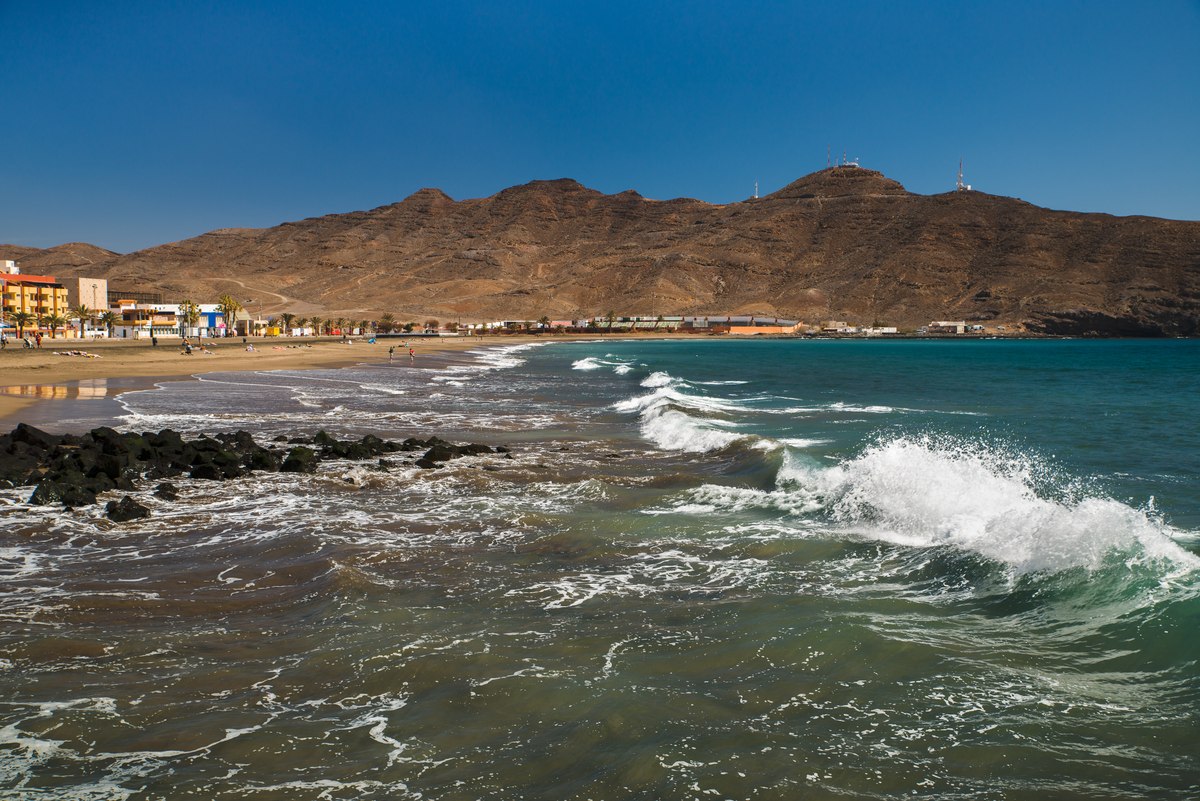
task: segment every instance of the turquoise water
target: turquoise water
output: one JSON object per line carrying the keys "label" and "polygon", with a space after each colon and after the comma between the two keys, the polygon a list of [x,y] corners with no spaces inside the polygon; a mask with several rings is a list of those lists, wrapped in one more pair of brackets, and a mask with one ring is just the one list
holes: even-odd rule
{"label": "turquoise water", "polygon": [[427,435],[511,445],[514,458],[464,459],[441,471],[337,462],[315,477],[266,475],[236,485],[185,482],[180,504],[142,498],[156,512],[149,521],[117,527],[90,509],[72,513],[26,508],[15,491],[0,495],[0,791],[13,798],[755,798],[1189,798],[1200,794],[1194,747],[1200,721],[1198,428],[1191,409],[1200,389],[1200,343],[1189,341],[611,341],[487,350],[414,367],[372,364],[336,371],[218,375],[123,396],[122,426],[210,432],[245,427],[265,437],[324,428],[338,434]]}

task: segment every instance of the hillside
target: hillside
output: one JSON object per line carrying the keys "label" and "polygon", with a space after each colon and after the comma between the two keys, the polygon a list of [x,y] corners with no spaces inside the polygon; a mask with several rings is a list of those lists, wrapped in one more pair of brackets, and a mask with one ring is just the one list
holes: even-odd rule
{"label": "hillside", "polygon": [[43,249],[0,244],[0,259],[11,259],[19,262],[21,271],[26,274],[49,275],[58,275],[91,274],[88,269],[110,262],[120,254],[90,244],[74,242]]}
{"label": "hillside", "polygon": [[[936,318],[1003,322],[1049,333],[1140,335],[1194,335],[1200,332],[1200,222],[1051,211],[1015,199],[974,192],[916,195],[876,171],[846,166],[812,173],[765,197],[718,206],[691,199],[649,200],[632,191],[606,195],[566,179],[530,182],[482,199],[455,201],[436,189],[423,189],[401,202],[367,211],[324,216],[262,229],[226,229],[133,253],[57,267],[57,273],[107,276],[113,284],[160,289],[172,297],[211,298],[222,292],[256,300],[262,310],[354,316],[393,312],[399,317],[467,320],[602,314],[746,313],[915,326]],[[47,251],[22,258],[23,268]]]}

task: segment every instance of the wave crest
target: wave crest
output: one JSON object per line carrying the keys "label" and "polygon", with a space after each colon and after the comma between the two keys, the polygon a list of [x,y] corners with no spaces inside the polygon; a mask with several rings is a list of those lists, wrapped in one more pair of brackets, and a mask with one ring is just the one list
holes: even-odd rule
{"label": "wave crest", "polygon": [[684,391],[688,384],[663,372],[654,372],[641,382],[641,386],[655,390],[614,404],[617,411],[635,412],[639,413],[641,434],[660,449],[690,452],[706,452],[723,449],[746,436],[731,430],[737,424],[718,415],[740,411],[744,407],[735,402],[691,394]]}
{"label": "wave crest", "polygon": [[1136,559],[1171,562],[1192,569],[1200,566],[1200,560],[1175,543],[1172,528],[1150,513],[1101,496],[1049,498],[1039,494],[1038,485],[1045,482],[1045,470],[1031,459],[976,444],[933,439],[901,437],[872,446],[857,457],[830,469],[807,468],[786,459],[777,480],[781,487],[816,493],[833,519],[874,538],[917,547],[950,546],[1005,564],[1018,573],[1055,572],[1073,568],[1099,569],[1114,551]]}

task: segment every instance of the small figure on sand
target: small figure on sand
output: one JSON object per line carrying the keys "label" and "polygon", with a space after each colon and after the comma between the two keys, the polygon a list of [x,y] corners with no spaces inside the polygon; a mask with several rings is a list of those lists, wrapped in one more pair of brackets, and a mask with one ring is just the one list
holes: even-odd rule
{"label": "small figure on sand", "polygon": [[183,355],[192,355],[193,351],[193,347],[189,341],[185,339],[183,344],[184,346]]}
{"label": "small figure on sand", "polygon": [[395,347],[391,346],[388,351],[389,359],[389,363],[393,362],[394,356]]}
{"label": "small figure on sand", "polygon": [[415,353],[414,349],[410,347],[409,349],[410,363],[415,363]]}

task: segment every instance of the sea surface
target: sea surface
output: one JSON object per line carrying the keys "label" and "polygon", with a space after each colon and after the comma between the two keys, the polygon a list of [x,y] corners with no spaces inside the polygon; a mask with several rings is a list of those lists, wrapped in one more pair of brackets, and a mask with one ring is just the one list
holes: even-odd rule
{"label": "sea surface", "polygon": [[481,346],[472,353],[330,370],[216,374],[123,394],[103,421],[78,402],[48,429],[80,430],[108,421],[123,429],[214,433],[247,428],[263,441],[280,435],[431,436],[510,447],[512,454],[465,458],[426,472],[405,461],[327,462],[317,475],[263,474],[227,483],[181,480],[178,503],[135,492],[154,516],[118,526],[97,507],[66,511],[24,505],[29,489],[0,491],[0,797],[7,799],[895,799],[1185,799],[1200,795],[1200,341],[629,341]]}

